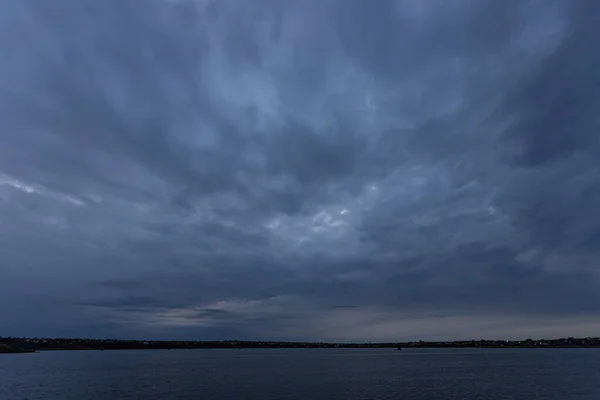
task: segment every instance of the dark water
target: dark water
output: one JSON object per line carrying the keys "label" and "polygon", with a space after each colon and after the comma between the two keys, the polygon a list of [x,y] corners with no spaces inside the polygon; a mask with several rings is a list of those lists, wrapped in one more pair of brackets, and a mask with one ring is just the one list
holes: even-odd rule
{"label": "dark water", "polygon": [[35,400],[166,399],[238,399],[259,400],[282,399],[337,399],[492,400],[519,399],[600,400],[600,350],[593,349],[469,350],[410,350],[399,352],[385,349],[367,350],[334,350],[312,349],[264,350],[117,351],[48,352],[33,354],[0,355],[0,400],[25,399]]}

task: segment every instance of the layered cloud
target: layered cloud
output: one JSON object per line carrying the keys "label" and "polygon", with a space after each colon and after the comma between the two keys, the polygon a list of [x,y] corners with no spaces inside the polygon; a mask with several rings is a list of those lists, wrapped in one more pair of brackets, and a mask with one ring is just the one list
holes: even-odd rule
{"label": "layered cloud", "polygon": [[541,1],[294,1],[90,0],[7,0],[0,7],[0,139],[0,302],[9,305],[0,322],[3,333],[25,335],[342,340],[383,340],[487,336],[594,334],[594,318],[600,310],[599,252],[600,222],[595,216],[600,205],[599,153],[600,55],[593,40],[600,32],[594,19],[600,8],[595,2]]}

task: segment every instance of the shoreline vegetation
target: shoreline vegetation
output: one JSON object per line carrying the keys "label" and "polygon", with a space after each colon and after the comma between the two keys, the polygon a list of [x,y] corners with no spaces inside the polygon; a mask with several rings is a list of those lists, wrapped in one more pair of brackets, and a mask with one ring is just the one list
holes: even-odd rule
{"label": "shoreline vegetation", "polygon": [[25,349],[8,345],[1,343],[0,344],[0,354],[5,354],[26,353],[31,353],[36,351],[37,350],[31,349]]}
{"label": "shoreline vegetation", "polygon": [[70,338],[36,338],[0,337],[0,353],[30,353],[40,351],[65,350],[135,350],[208,349],[238,349],[261,348],[388,348],[399,349],[422,348],[600,348],[600,338],[565,338],[548,340],[544,339],[534,340],[530,339],[517,341],[493,340],[437,341],[388,342],[384,343],[340,343],[306,342],[252,341],[227,340],[221,341],[153,341],[108,339]]}

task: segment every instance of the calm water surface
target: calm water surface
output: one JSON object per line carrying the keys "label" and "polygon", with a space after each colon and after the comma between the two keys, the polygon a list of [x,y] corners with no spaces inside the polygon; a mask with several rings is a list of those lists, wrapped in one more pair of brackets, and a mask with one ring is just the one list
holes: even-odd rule
{"label": "calm water surface", "polygon": [[237,399],[259,400],[282,399],[298,400],[321,399],[333,400],[337,399],[492,400],[519,399],[600,400],[600,349],[464,350],[408,350],[400,352],[386,349],[333,350],[319,349],[300,349],[280,350],[258,349],[253,350],[91,351],[67,351],[30,354],[0,355],[0,400],[25,399],[35,400],[172,399]]}

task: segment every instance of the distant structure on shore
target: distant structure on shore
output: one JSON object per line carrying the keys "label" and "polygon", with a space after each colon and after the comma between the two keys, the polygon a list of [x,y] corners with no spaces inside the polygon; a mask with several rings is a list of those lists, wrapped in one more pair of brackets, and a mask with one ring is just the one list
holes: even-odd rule
{"label": "distant structure on shore", "polygon": [[304,342],[252,341],[239,341],[235,340],[219,341],[152,341],[105,339],[68,338],[34,338],[0,337],[0,353],[11,353],[50,350],[111,350],[176,349],[231,349],[254,348],[394,348],[398,350],[414,348],[575,348],[600,347],[600,338],[565,338],[548,340],[544,339],[534,340],[530,339],[517,341],[493,340],[433,341],[370,343],[338,343]]}

